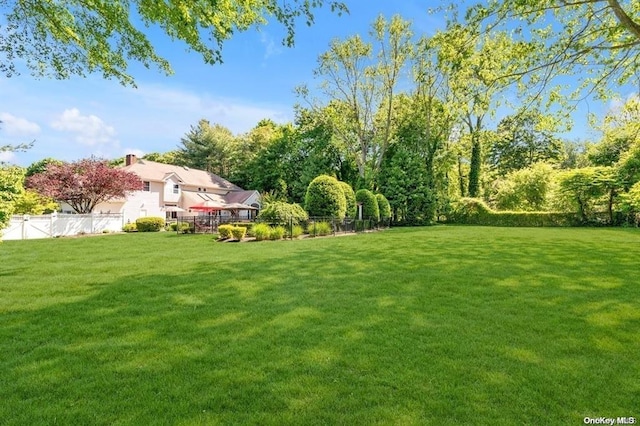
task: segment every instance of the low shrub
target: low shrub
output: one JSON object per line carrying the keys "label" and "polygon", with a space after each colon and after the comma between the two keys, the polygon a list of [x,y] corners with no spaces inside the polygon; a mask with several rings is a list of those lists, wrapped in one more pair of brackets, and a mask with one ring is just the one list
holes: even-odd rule
{"label": "low shrub", "polygon": [[294,225],[291,229],[287,229],[287,236],[293,238],[297,238],[301,236],[304,232],[304,230],[302,226],[298,225]]}
{"label": "low shrub", "polygon": [[270,233],[271,231],[270,226],[264,223],[256,223],[252,228],[252,233],[254,237],[255,237],[257,241],[262,241],[267,239],[270,238]]}
{"label": "low shrub", "polygon": [[178,223],[177,222],[173,222],[168,225],[168,230],[171,231],[177,231],[178,227]]}
{"label": "low shrub", "polygon": [[331,234],[333,232],[333,228],[331,223],[324,221],[314,222],[309,223],[307,230],[308,233],[313,236],[323,236]]}
{"label": "low shrub", "polygon": [[137,232],[137,228],[136,223],[127,223],[123,226],[122,230],[125,232]]}
{"label": "low shrub", "polygon": [[232,223],[233,226],[240,227],[244,227],[247,231],[248,234],[251,230],[253,226],[253,223],[241,222],[237,223]]}
{"label": "low shrub", "polygon": [[186,222],[182,222],[184,223],[180,223],[179,230],[180,232],[184,234],[191,233],[195,233],[195,225],[192,223]]}
{"label": "low shrub", "polygon": [[281,226],[275,226],[270,229],[270,233],[269,238],[272,240],[278,240],[283,238],[286,232],[285,228]]}
{"label": "low shrub", "polygon": [[232,236],[232,230],[235,226],[228,224],[223,224],[225,225],[221,225],[218,227],[219,239],[230,239]]}
{"label": "low shrub", "polygon": [[139,232],[158,232],[164,228],[165,224],[165,219],[161,217],[144,217],[136,219],[136,227]]}
{"label": "low shrub", "polygon": [[242,226],[232,226],[231,231],[233,238],[234,239],[239,241],[243,239],[247,231],[247,228]]}

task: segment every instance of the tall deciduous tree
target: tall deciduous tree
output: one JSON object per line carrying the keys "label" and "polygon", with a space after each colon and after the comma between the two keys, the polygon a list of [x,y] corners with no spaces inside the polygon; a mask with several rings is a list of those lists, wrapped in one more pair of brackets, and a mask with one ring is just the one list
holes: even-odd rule
{"label": "tall deciduous tree", "polygon": [[498,125],[495,139],[489,150],[489,160],[491,164],[497,171],[499,175],[504,175],[510,172],[529,167],[538,162],[557,163],[562,160],[564,148],[562,141],[553,134],[553,129],[545,124],[545,117],[535,111],[528,110],[502,119]]}
{"label": "tall deciduous tree", "polygon": [[497,32],[490,35],[479,33],[476,28],[454,24],[434,37],[433,43],[438,46],[438,55],[440,66],[449,77],[452,99],[450,106],[455,109],[457,115],[467,132],[471,141],[470,166],[468,188],[468,195],[472,197],[480,196],[481,176],[483,157],[483,147],[482,134],[485,128],[485,121],[495,110],[500,102],[499,95],[505,91],[514,81],[502,77],[517,68],[518,63],[529,48],[525,44],[513,42],[509,34],[502,32]]}
{"label": "tall deciduous tree", "polygon": [[4,1],[0,2],[0,63],[0,72],[10,77],[19,71],[16,64],[23,61],[34,75],[62,78],[99,71],[106,78],[115,78],[125,84],[132,84],[134,80],[128,73],[129,60],[138,61],[148,68],[153,65],[170,74],[171,70],[169,62],[157,54],[148,37],[149,27],[158,27],[172,40],[180,40],[190,49],[200,54],[206,63],[211,64],[222,62],[222,46],[234,33],[267,23],[270,18],[278,21],[288,30],[283,44],[293,45],[296,19],[301,16],[310,25],[314,20],[313,9],[328,4],[333,11],[346,12],[346,5],[336,1],[314,0],[294,0],[287,2],[272,0],[163,1],[121,0],[90,2],[70,0],[48,1],[43,0],[21,1]]}
{"label": "tall deciduous tree", "polygon": [[640,142],[640,99],[636,96],[629,98],[623,105],[613,109],[605,116],[603,126],[602,124],[603,137],[600,143],[589,147],[588,154],[589,160],[596,166],[614,166],[628,150],[637,143]]}
{"label": "tall deciduous tree", "polygon": [[[373,42],[365,41],[358,35],[342,40],[337,40],[331,43],[329,50],[319,57],[319,65],[315,72],[316,76],[323,79],[320,88],[324,95],[332,100],[325,112],[325,116],[337,135],[343,140],[349,150],[354,153],[360,176],[365,185],[371,185],[379,169],[391,139],[394,101],[398,83],[410,57],[412,48],[410,23],[395,15],[389,22],[381,16],[372,25],[370,33]],[[309,90],[303,86],[298,92],[305,98],[309,98]],[[315,109],[320,109],[319,101],[309,100]]]}
{"label": "tall deciduous tree", "polygon": [[100,203],[119,198],[124,198],[130,192],[142,189],[143,184],[138,176],[124,170],[110,167],[107,161],[92,158],[79,160],[71,163],[55,164],[50,164],[44,172],[36,174],[28,178],[25,183],[26,187],[34,190],[43,195],[68,204],[78,213],[90,213]]}
{"label": "tall deciduous tree", "polygon": [[520,41],[536,48],[529,51],[528,61],[522,61],[522,66],[503,75],[511,77],[518,77],[531,92],[537,84],[541,92],[555,77],[570,74],[582,81],[582,87],[591,91],[596,90],[604,97],[608,91],[608,83],[621,84],[635,78],[640,70],[640,63],[637,59],[640,52],[640,3],[636,0],[625,1],[615,0],[591,0],[569,1],[547,0],[491,0],[475,5],[467,11],[467,22],[471,25],[480,24],[488,33],[500,29],[509,29]]}
{"label": "tall deciduous tree", "polygon": [[619,187],[616,171],[613,167],[588,167],[562,172],[559,176],[559,191],[576,207],[582,221],[586,223],[591,219],[593,219],[592,214],[597,207],[605,207],[608,213],[610,222],[614,221],[612,208],[615,196]]}

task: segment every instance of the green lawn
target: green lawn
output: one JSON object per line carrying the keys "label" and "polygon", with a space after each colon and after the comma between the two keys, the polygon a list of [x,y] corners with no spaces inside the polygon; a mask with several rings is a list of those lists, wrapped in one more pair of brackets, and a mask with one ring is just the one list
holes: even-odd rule
{"label": "green lawn", "polygon": [[256,243],[215,243],[210,236],[165,233],[112,235],[84,238],[3,242],[0,251],[0,425],[64,424],[366,424],[583,424],[583,417],[640,416],[640,231],[631,229],[520,229],[468,227],[433,227],[395,230],[344,237]]}

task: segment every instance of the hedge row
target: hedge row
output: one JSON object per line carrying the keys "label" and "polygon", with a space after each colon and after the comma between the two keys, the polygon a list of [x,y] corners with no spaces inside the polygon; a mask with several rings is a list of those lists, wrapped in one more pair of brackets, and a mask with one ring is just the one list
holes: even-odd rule
{"label": "hedge row", "polygon": [[561,227],[576,226],[580,225],[580,219],[576,214],[572,213],[540,212],[522,212],[494,211],[487,206],[482,200],[467,198],[463,198],[454,205],[452,211],[447,217],[447,223],[474,225],[496,226],[509,227]]}

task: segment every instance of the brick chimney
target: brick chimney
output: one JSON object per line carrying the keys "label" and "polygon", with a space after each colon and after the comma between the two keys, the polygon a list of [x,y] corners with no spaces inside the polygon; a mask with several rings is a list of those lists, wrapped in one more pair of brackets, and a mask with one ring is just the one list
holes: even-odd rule
{"label": "brick chimney", "polygon": [[125,165],[128,166],[129,166],[136,163],[137,162],[137,158],[135,154],[127,154],[126,157],[126,161]]}

